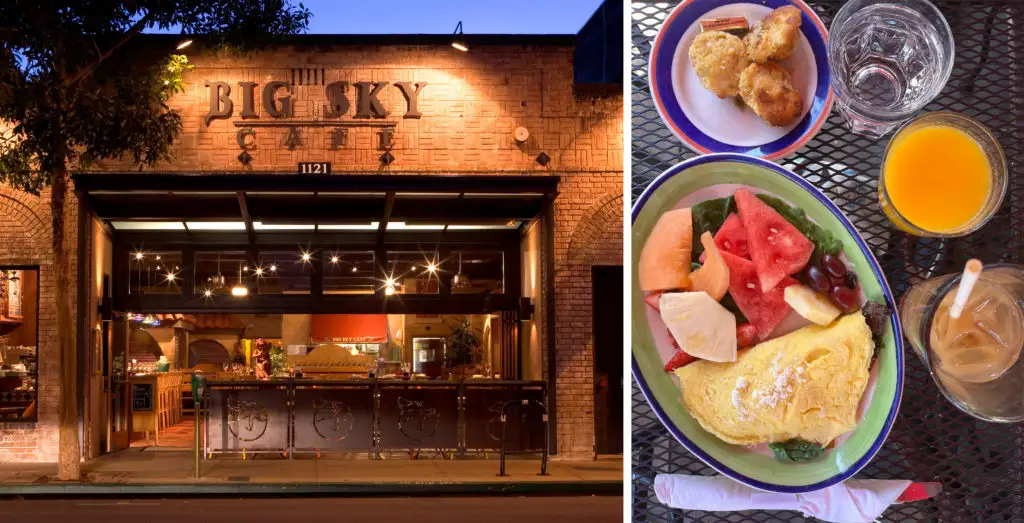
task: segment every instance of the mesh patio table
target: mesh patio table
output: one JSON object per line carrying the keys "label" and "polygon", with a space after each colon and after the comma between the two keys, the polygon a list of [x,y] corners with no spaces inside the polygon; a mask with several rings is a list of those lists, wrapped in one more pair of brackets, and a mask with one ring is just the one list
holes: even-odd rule
{"label": "mesh patio table", "polygon": [[[781,163],[817,186],[848,215],[877,257],[898,300],[910,286],[932,276],[959,271],[968,258],[977,257],[986,263],[1003,262],[1022,263],[1024,248],[1024,69],[1024,2],[936,2],[953,30],[957,52],[952,75],[943,91],[924,111],[949,110],[972,116],[990,128],[1005,149],[1010,177],[1008,191],[1000,212],[982,230],[956,240],[917,239],[896,230],[879,210],[876,192],[879,169],[887,138],[876,140],[848,133],[834,110],[818,136]],[[879,521],[1024,522],[1024,423],[1008,425],[984,423],[957,410],[938,391],[922,362],[908,348],[902,405],[895,426],[879,454],[855,477],[942,482],[944,492],[931,500],[892,506]],[[634,521],[785,522],[811,521],[795,511],[712,513],[670,509],[658,503],[651,486],[657,473],[713,475],[717,473],[684,449],[658,421],[635,384],[632,389],[632,508]],[[631,7],[632,200],[659,174],[676,163],[695,156],[662,122],[653,104],[647,79],[647,62],[653,40],[662,23],[679,1],[663,2],[635,1]],[[843,2],[808,2],[828,26]]]}

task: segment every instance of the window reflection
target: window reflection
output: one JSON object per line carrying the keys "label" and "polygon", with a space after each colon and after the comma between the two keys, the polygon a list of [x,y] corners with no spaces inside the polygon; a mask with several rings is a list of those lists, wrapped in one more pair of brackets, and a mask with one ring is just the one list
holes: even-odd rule
{"label": "window reflection", "polygon": [[[439,293],[442,275],[445,271],[440,262],[436,251],[388,251],[385,266],[385,281],[380,284],[384,286],[385,294],[413,294],[426,295]],[[388,291],[389,285],[392,290]]]}
{"label": "window reflection", "polygon": [[204,296],[232,294],[232,289],[241,286],[248,287],[251,274],[252,264],[245,251],[218,251],[214,252],[195,252],[195,293]]}
{"label": "window reflection", "polygon": [[259,294],[310,294],[311,275],[314,256],[322,256],[322,253],[317,253],[307,250],[297,249],[293,251],[260,251],[258,264],[252,275],[257,285]]}
{"label": "window reflection", "polygon": [[373,251],[345,251],[335,250],[322,253],[323,267],[323,294],[372,294],[376,291],[377,283],[375,275],[375,256]]}
{"label": "window reflection", "polygon": [[459,250],[452,253],[447,265],[453,268],[450,284],[452,294],[504,294],[504,253],[500,250]]}
{"label": "window reflection", "polygon": [[128,253],[129,283],[129,294],[181,294],[184,280],[182,272],[182,253],[178,251],[148,251],[139,250]]}

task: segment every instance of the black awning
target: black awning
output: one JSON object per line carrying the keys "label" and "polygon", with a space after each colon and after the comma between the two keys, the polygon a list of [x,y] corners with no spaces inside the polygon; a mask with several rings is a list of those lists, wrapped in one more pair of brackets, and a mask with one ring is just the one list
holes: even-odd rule
{"label": "black awning", "polygon": [[254,223],[270,226],[374,223],[384,230],[388,223],[403,222],[411,226],[422,224],[449,226],[464,224],[505,224],[530,220],[540,213],[545,203],[556,197],[559,178],[554,176],[464,175],[308,175],[286,174],[226,174],[77,173],[73,177],[76,190],[85,196],[98,218],[114,222],[162,222],[173,223],[233,221],[244,222],[248,231],[252,232]]}

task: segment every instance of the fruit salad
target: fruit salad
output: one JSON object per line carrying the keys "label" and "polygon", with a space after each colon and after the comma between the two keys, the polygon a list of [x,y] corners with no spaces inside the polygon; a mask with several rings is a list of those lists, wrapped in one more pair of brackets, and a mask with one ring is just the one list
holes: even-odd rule
{"label": "fruit salad", "polygon": [[736,362],[738,349],[747,348],[776,336],[776,331],[787,317],[795,312],[807,322],[827,326],[841,315],[859,310],[862,296],[855,273],[843,262],[841,242],[809,219],[803,211],[771,196],[740,189],[731,196],[705,201],[688,208],[669,211],[660,217],[640,254],[638,273],[641,290],[647,293],[644,301],[662,317],[675,352],[664,368],[668,372],[701,359],[718,362]]}

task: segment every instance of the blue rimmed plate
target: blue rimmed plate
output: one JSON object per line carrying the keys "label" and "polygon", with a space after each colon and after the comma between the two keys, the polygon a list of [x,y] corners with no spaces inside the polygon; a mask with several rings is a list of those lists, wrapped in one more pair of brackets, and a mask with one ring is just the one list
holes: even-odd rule
{"label": "blue rimmed plate", "polygon": [[[723,153],[701,156],[676,165],[658,177],[642,194],[632,209],[632,292],[630,303],[632,318],[632,371],[634,379],[660,420],[683,446],[714,469],[735,480],[761,490],[789,493],[810,492],[847,480],[868,463],[880,449],[893,425],[901,400],[904,369],[902,338],[896,304],[879,264],[862,238],[836,205],[804,179],[772,162],[742,154]],[[745,447],[726,443],[704,430],[682,405],[676,380],[662,369],[673,351],[660,316],[645,304],[636,269],[641,251],[658,217],[671,209],[691,206],[705,200],[733,194],[741,186],[758,193],[768,193],[804,210],[810,219],[842,241],[844,262],[857,276],[865,298],[887,304],[892,313],[858,411],[859,423],[851,432],[839,437],[821,459],[800,463],[779,463],[766,449]]]}
{"label": "blue rimmed plate", "polygon": [[[655,38],[649,61],[649,79],[652,96],[659,113],[666,124],[689,148],[698,153],[734,152],[775,160],[784,158],[799,149],[819,131],[830,111],[833,99],[827,55],[827,28],[811,8],[801,1],[767,0],[757,3],[744,3],[733,0],[684,0],[670,14]],[[797,122],[786,127],[773,127],[748,109],[737,104],[731,98],[721,99],[701,86],[688,56],[688,49],[700,31],[699,19],[744,16],[751,24],[762,19],[774,9],[792,4],[802,10],[801,37],[792,56],[781,64],[791,71],[794,85],[804,96],[804,112]]]}

